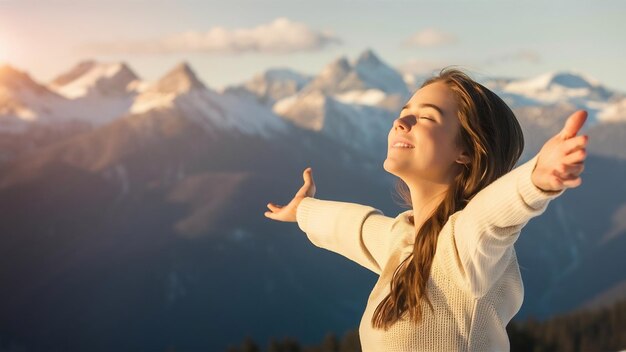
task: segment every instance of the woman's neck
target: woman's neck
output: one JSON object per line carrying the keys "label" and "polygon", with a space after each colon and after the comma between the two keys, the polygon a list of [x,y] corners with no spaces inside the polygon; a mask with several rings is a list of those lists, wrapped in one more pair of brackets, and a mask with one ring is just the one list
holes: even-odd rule
{"label": "woman's neck", "polygon": [[444,184],[435,185],[431,183],[426,187],[419,187],[415,185],[408,184],[410,190],[413,209],[411,220],[417,231],[418,231],[425,222],[431,217],[433,212],[439,205],[446,195],[446,194],[450,185]]}

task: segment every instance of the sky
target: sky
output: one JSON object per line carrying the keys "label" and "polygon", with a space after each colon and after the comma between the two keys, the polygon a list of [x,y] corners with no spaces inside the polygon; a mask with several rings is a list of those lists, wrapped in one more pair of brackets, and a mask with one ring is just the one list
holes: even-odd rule
{"label": "sky", "polygon": [[624,37],[626,33],[626,0],[581,1],[439,0],[434,1],[406,0],[54,0],[0,0],[0,64],[7,63],[28,73],[39,82],[46,83],[83,60],[94,59],[103,62],[125,61],[143,80],[155,81],[181,61],[187,61],[206,85],[217,89],[241,83],[270,68],[286,67],[310,75],[318,74],[326,65],[342,56],[354,61],[365,49],[371,49],[386,63],[405,72],[428,73],[448,65],[460,66],[477,79],[496,76],[522,78],[557,70],[573,70],[598,80],[609,88],[626,92],[626,48]]}

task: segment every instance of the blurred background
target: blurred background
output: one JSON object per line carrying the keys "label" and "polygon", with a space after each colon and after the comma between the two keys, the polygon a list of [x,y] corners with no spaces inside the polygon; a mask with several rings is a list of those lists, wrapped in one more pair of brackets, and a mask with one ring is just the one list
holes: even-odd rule
{"label": "blurred background", "polygon": [[584,109],[590,114],[580,134],[590,135],[582,185],[553,200],[543,215],[530,221],[516,245],[525,291],[524,305],[508,327],[513,350],[617,350],[626,348],[626,93],[625,1],[552,1],[266,0],[196,1],[0,0],[0,351],[360,351],[357,327],[377,275],[345,258],[312,245],[295,223],[276,222],[263,216],[268,202],[287,204],[302,184],[302,170],[313,167],[318,198],[373,205],[391,217],[404,210],[394,192],[395,177],[383,171],[389,130],[401,107],[422,82],[445,66],[455,65],[502,97],[512,107],[525,133],[525,151],[518,165],[533,156],[575,110]]}

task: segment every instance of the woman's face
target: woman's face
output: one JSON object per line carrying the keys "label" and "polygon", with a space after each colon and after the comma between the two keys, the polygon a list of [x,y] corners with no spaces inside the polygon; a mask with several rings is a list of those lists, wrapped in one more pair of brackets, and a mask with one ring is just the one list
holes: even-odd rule
{"label": "woman's face", "polygon": [[[457,116],[458,104],[455,96],[445,83],[435,82],[419,89],[410,99],[400,113],[400,117],[394,121],[393,125],[388,135],[388,154],[383,166],[386,171],[399,177],[408,184],[413,180],[420,179],[438,183],[449,183],[462,165],[455,161],[460,160],[461,150],[456,147],[454,140],[460,128],[460,124]],[[397,139],[403,140],[414,146],[414,148],[393,147]],[[428,103],[435,106],[426,106]]]}

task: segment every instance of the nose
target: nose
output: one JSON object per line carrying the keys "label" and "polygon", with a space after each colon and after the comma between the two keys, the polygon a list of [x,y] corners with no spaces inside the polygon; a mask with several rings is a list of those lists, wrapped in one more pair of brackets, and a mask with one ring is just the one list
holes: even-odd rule
{"label": "nose", "polygon": [[394,130],[398,131],[399,129],[407,131],[410,130],[410,125],[402,118],[396,118],[398,119],[394,120],[393,126]]}

